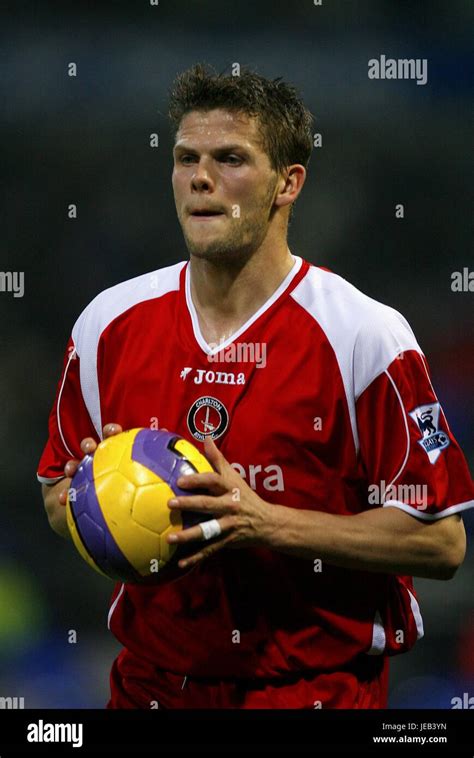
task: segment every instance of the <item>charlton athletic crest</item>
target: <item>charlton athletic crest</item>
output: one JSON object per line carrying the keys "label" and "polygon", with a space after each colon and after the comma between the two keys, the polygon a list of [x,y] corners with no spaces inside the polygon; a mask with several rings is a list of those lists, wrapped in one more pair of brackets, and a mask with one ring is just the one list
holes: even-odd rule
{"label": "charlton athletic crest", "polygon": [[443,449],[447,447],[450,443],[448,435],[443,431],[439,430],[439,425],[440,403],[432,403],[427,405],[419,406],[409,414],[417,424],[423,438],[417,441],[423,448],[428,456],[430,463],[434,464]]}
{"label": "charlton athletic crest", "polygon": [[188,412],[187,423],[189,429],[194,438],[201,441],[210,436],[212,439],[216,439],[222,435],[228,427],[229,415],[223,403],[211,396],[204,396],[195,401]]}

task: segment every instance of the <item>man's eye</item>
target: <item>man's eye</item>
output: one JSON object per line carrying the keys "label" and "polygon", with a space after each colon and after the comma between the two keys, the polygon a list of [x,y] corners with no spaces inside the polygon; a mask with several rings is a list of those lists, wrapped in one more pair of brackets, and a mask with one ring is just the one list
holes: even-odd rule
{"label": "man's eye", "polygon": [[183,155],[181,158],[181,162],[186,165],[189,165],[195,158],[195,156],[189,155]]}
{"label": "man's eye", "polygon": [[242,163],[242,159],[239,156],[235,155],[225,155],[221,160],[232,165],[238,165]]}

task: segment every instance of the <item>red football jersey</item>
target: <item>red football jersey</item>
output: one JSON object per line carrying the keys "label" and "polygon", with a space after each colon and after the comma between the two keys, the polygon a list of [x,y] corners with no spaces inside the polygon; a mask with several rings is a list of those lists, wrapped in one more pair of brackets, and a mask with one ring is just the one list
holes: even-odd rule
{"label": "red football jersey", "polygon": [[[52,483],[63,476],[63,466],[72,457],[81,458],[80,440],[88,435],[100,440],[103,424],[117,422],[125,429],[142,426],[167,427],[201,446],[205,435],[212,435],[225,457],[260,496],[270,503],[349,516],[376,507],[397,507],[427,522],[474,506],[473,485],[465,459],[450,430],[431,383],[426,360],[406,320],[397,311],[366,296],[339,276],[294,256],[294,267],[272,296],[232,337],[218,347],[208,345],[201,333],[190,290],[189,263],[183,262],[129,280],[102,292],[87,306],[74,325],[49,422],[49,438],[39,464],[39,481]],[[128,649],[162,669],[184,675],[210,677],[275,677],[302,670],[334,671],[360,656],[406,652],[423,634],[423,624],[411,577],[346,569],[290,556],[265,548],[222,550],[171,581],[152,587],[118,583],[112,596],[109,628]]]}

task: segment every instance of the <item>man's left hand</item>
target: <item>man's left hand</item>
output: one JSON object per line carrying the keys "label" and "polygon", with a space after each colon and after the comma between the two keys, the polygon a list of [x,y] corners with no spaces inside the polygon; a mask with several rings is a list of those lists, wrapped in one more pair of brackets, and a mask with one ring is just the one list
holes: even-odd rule
{"label": "man's left hand", "polygon": [[177,546],[198,540],[203,544],[197,553],[178,562],[180,568],[190,567],[224,547],[238,548],[258,545],[264,543],[264,535],[269,526],[272,506],[257,495],[231,466],[220,452],[211,438],[207,437],[204,442],[204,453],[215,470],[214,472],[190,474],[182,477],[176,482],[181,489],[206,489],[209,494],[175,497],[169,500],[168,504],[171,509],[189,510],[197,513],[212,514],[219,524],[221,531],[219,537],[206,546],[203,530],[199,524],[168,535],[168,542]]}

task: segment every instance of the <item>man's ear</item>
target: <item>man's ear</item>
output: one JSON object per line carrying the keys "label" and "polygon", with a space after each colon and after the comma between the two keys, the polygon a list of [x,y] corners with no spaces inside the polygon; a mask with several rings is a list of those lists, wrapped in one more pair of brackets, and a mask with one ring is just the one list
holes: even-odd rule
{"label": "man's ear", "polygon": [[285,174],[281,176],[279,183],[279,187],[275,198],[274,205],[278,207],[283,207],[295,202],[303,187],[306,177],[306,170],[302,164],[294,164],[286,168]]}

